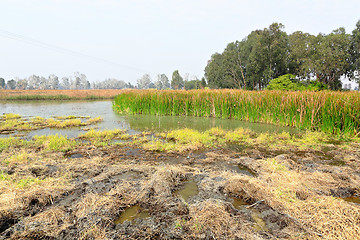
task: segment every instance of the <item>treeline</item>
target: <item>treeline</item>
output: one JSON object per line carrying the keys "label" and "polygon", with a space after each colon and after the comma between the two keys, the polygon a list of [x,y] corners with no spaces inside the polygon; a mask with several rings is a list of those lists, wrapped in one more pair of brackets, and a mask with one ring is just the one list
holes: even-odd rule
{"label": "treeline", "polygon": [[5,78],[0,78],[0,89],[15,89],[24,90],[41,89],[39,90],[48,89],[119,89],[130,88],[132,85],[123,81],[112,78],[107,79],[103,81],[91,83],[88,81],[86,75],[78,72],[75,72],[73,76],[59,78],[59,77],[53,74],[46,78],[42,76],[32,75],[30,77],[22,79],[18,78],[5,81]]}
{"label": "treeline", "polygon": [[167,89],[175,89],[173,90],[182,89],[190,90],[193,89],[201,89],[206,88],[207,84],[204,77],[200,80],[195,76],[191,76],[190,81],[189,79],[189,75],[188,73],[184,74],[184,77],[181,76],[178,70],[175,70],[172,75],[171,82],[170,81],[168,77],[164,74],[158,74],[155,82],[152,81],[149,74],[145,74],[140,78],[137,81],[137,86],[134,88],[141,89],[156,89],[160,90]]}
{"label": "treeline", "polygon": [[360,71],[360,19],[351,34],[347,34],[344,28],[339,28],[327,35],[321,33],[316,36],[299,31],[293,33],[289,35],[283,30],[285,26],[280,23],[274,23],[267,28],[253,31],[243,40],[229,43],[223,52],[213,54],[205,69],[205,76],[210,88],[230,88],[253,89],[263,89],[269,84],[270,80],[274,79],[286,74],[295,74],[297,81],[305,81],[315,80],[327,85],[330,89],[334,90],[341,89],[342,85],[340,78],[345,77],[349,79],[360,83],[359,73]]}
{"label": "treeline", "polygon": [[126,83],[122,80],[118,80],[114,78],[106,79],[102,81],[98,81],[91,83],[88,81],[86,75],[78,72],[75,72],[73,76],[65,77],[60,78],[53,74],[47,77],[32,75],[30,77],[22,79],[18,78],[5,81],[5,78],[0,78],[0,89],[11,89],[28,90],[37,89],[41,90],[50,89],[128,89],[132,88],[137,89],[159,89],[157,90],[166,89],[200,89],[206,87],[206,83],[205,79],[199,80],[196,76],[192,76],[190,81],[189,76],[188,72],[183,77],[180,75],[178,69],[172,74],[171,82],[165,74],[158,74],[156,82],[153,82],[149,74],[145,74],[137,80],[137,84],[133,86],[130,82]]}

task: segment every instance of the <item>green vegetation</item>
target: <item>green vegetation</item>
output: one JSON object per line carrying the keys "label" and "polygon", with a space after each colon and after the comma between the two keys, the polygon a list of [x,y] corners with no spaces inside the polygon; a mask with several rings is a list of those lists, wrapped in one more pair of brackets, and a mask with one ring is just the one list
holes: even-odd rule
{"label": "green vegetation", "polygon": [[327,85],[317,81],[302,82],[297,79],[295,75],[291,74],[287,74],[271,80],[266,88],[266,89],[271,90],[288,90],[297,91],[302,90],[317,91],[324,90],[328,89]]}
{"label": "green vegetation", "polygon": [[96,131],[92,129],[92,130],[89,131],[79,136],[80,139],[88,140],[89,141],[93,144],[97,146],[104,146],[109,145],[110,141],[115,139],[126,140],[130,138],[130,137],[127,133],[126,135],[126,130],[122,130],[118,129],[101,131]]}
{"label": "green vegetation", "polygon": [[56,134],[57,135],[53,135],[45,136],[46,135],[39,136],[35,136],[32,141],[35,146],[41,146],[44,150],[49,151],[62,151],[64,152],[72,149],[77,144],[75,140],[71,139],[69,139],[65,136],[60,135]]}
{"label": "green vegetation", "polygon": [[229,118],[254,122],[262,122],[295,127],[301,129],[316,130],[331,134],[341,135],[358,136],[360,131],[360,94],[356,92],[343,92],[345,93],[327,91],[315,92],[311,92],[303,91],[299,92],[265,91],[261,92],[234,90],[207,90],[185,91],[157,91],[133,91],[121,94],[116,97],[113,106],[114,110],[120,113],[143,114],[200,116],[224,118]]}
{"label": "green vegetation", "polygon": [[360,19],[352,33],[347,35],[344,28],[339,28],[326,35],[319,33],[317,36],[297,31],[289,35],[284,31],[284,26],[280,23],[273,23],[267,28],[252,31],[247,37],[242,40],[229,43],[222,53],[216,53],[212,55],[205,69],[205,76],[211,88],[231,88],[254,89],[264,89],[269,84],[270,80],[289,73],[293,74],[299,79],[309,81],[312,76],[316,76],[318,81],[329,86],[330,89],[335,90],[341,89],[342,86],[340,78],[345,75],[351,80],[360,81],[358,74],[360,67]]}
{"label": "green vegetation", "polygon": [[7,138],[0,138],[0,153],[5,150],[7,150],[12,147],[19,147],[23,145],[25,141],[19,138],[9,137]]}
{"label": "green vegetation", "polygon": [[102,117],[90,118],[85,121],[81,120],[85,117],[68,116],[64,116],[56,117],[56,119],[52,118],[47,119],[40,117],[35,117],[30,119],[26,119],[17,114],[5,114],[2,116],[0,116],[0,133],[8,133],[16,131],[27,131],[45,128],[64,128],[88,126],[102,121]]}

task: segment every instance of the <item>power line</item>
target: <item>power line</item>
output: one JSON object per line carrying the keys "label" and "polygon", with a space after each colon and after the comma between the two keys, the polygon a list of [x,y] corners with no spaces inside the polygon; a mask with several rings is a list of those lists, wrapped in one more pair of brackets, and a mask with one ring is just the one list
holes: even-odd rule
{"label": "power line", "polygon": [[140,72],[144,72],[153,73],[153,72],[142,69],[127,65],[121,64],[116,62],[101,58],[93,56],[76,51],[61,47],[50,44],[31,38],[4,30],[0,29],[0,37],[8,38],[14,40],[26,43],[31,45],[40,47],[46,49],[52,50],[58,52],[73,56],[78,56],[87,58],[109,64],[110,65],[118,66]]}

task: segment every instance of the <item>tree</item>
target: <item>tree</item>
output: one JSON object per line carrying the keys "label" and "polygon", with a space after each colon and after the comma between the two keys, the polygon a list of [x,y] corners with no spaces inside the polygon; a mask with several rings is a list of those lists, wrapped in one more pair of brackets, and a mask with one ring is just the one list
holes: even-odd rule
{"label": "tree", "polygon": [[283,30],[284,26],[282,24],[274,23],[268,27],[262,30],[257,30],[250,33],[245,40],[233,42],[228,44],[223,53],[217,53],[213,54],[205,69],[205,77],[207,78],[209,86],[213,88],[239,88],[262,89],[273,78],[287,73],[289,69],[289,43],[287,34]]}
{"label": "tree", "polygon": [[11,79],[12,80],[7,81],[7,89],[11,89],[12,90],[16,88],[16,84],[15,80]]}
{"label": "tree", "polygon": [[5,89],[5,84],[6,86],[5,82],[5,79],[4,78],[0,78],[0,89]]}
{"label": "tree", "polygon": [[355,80],[360,86],[360,20],[356,23],[356,27],[352,32],[350,43],[350,51],[351,61],[350,59],[351,67],[348,76],[351,80]]}
{"label": "tree", "polygon": [[160,89],[166,89],[170,88],[170,83],[168,77],[164,74],[158,74],[157,77],[157,82],[156,80],[155,85],[156,89],[162,90]]}
{"label": "tree", "polygon": [[222,88],[226,87],[226,84],[224,80],[225,72],[223,64],[223,55],[219,53],[216,53],[211,56],[211,58],[208,62],[207,66],[205,68],[205,74],[204,74],[208,82],[209,87],[214,88]]}
{"label": "tree", "polygon": [[70,84],[69,77],[64,77],[63,76],[61,85],[63,89],[70,89]]}
{"label": "tree", "polygon": [[47,89],[58,89],[59,85],[59,80],[57,76],[53,74],[51,74],[48,78],[47,85]]}
{"label": "tree", "polygon": [[28,77],[28,89],[39,89],[40,83],[40,77],[35,75],[30,75],[32,76]]}
{"label": "tree", "polygon": [[16,81],[16,89],[20,89],[23,90],[27,89],[28,83],[27,79],[18,79],[20,80]]}
{"label": "tree", "polygon": [[351,39],[350,35],[346,33],[344,28],[340,28],[335,30],[329,35],[320,34],[315,38],[315,42],[313,45],[315,49],[315,53],[311,57],[314,64],[313,72],[319,81],[329,86],[331,90],[336,90],[341,89],[342,85],[341,82],[340,77],[344,75],[348,75],[351,68],[351,65],[349,60],[351,57],[349,49]]}
{"label": "tree", "polygon": [[202,77],[201,82],[201,88],[203,88],[207,87],[207,83],[206,82],[205,77]]}
{"label": "tree", "polygon": [[180,75],[178,70],[175,70],[173,73],[172,77],[171,86],[174,89],[182,89],[184,86],[184,81],[182,77]]}
{"label": "tree", "polygon": [[137,85],[138,89],[148,89],[151,83],[151,79],[149,74],[144,74],[141,78],[137,80]]}

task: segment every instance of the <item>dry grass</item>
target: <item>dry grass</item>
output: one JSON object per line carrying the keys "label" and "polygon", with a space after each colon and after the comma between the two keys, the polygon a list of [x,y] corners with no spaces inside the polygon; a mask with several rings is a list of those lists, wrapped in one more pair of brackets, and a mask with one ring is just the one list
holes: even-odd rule
{"label": "dry grass", "polygon": [[285,165],[273,159],[259,160],[261,168],[260,175],[256,178],[252,178],[245,176],[235,176],[229,177],[225,189],[226,192],[237,195],[244,199],[250,199],[254,201],[264,200],[268,205],[281,212],[287,214],[304,228],[311,237],[311,239],[357,239],[360,235],[360,208],[352,204],[331,196],[331,191],[340,187],[359,188],[359,183],[353,178],[347,181],[343,181],[329,173],[316,171],[312,173],[296,170],[290,170]]}
{"label": "dry grass", "polygon": [[0,93],[0,99],[17,98],[15,97],[22,96],[60,96],[60,95],[75,99],[86,99],[90,97],[96,97],[100,98],[109,99],[113,98],[117,95],[131,90],[108,89],[92,89],[90,90],[1,90]]}

